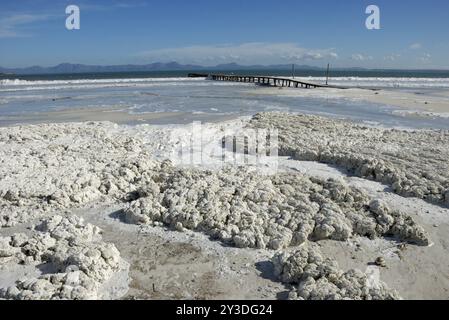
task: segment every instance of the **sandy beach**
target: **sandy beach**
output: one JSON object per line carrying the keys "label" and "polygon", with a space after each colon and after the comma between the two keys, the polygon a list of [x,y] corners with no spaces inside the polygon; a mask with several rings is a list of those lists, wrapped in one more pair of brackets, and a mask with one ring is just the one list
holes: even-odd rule
{"label": "sandy beach", "polygon": [[[203,156],[203,165],[177,165],[173,158],[180,144],[190,140],[190,124],[166,125],[141,124],[132,126],[105,121],[50,123],[6,127],[0,128],[0,298],[9,299],[343,299],[449,299],[449,258],[447,254],[449,223],[448,130],[401,130],[369,127],[347,121],[315,116],[272,112],[248,117],[202,124],[203,147],[221,150],[223,135],[239,135],[244,129],[279,129],[279,156],[277,170],[265,171],[249,165],[219,165],[216,156]],[[111,111],[103,114],[122,119],[120,112]]]}
{"label": "sandy beach", "polygon": [[162,125],[163,124],[187,124],[193,121],[210,122],[218,122],[236,118],[236,116],[228,115],[213,115],[202,113],[180,112],[169,112],[147,113],[132,114],[119,108],[95,108],[91,109],[81,108],[76,108],[72,109],[67,109],[29,114],[25,115],[9,116],[0,117],[0,126],[11,126],[19,124],[63,123],[68,122],[103,121],[108,121],[120,124],[141,124],[141,123]]}
{"label": "sandy beach", "polygon": [[449,113],[449,91],[444,91],[440,90],[436,96],[431,92],[427,93],[418,91],[413,92],[407,91],[398,92],[397,90],[385,90],[370,92],[365,92],[368,90],[360,89],[350,89],[342,93],[345,97],[360,99],[382,104],[397,106],[405,109],[409,109],[439,114],[446,117]]}
{"label": "sandy beach", "polygon": [[259,89],[258,94],[293,96],[316,97],[323,97],[329,99],[337,99],[341,98],[351,100],[371,102],[376,104],[393,106],[398,108],[398,113],[407,116],[419,116],[424,117],[428,116],[449,118],[449,90],[440,90],[436,91],[428,90],[410,89],[406,90],[396,90],[385,88],[377,90],[372,90],[360,88],[354,88],[342,90],[338,89],[319,88],[311,90],[296,90],[292,88],[266,88],[262,93]]}

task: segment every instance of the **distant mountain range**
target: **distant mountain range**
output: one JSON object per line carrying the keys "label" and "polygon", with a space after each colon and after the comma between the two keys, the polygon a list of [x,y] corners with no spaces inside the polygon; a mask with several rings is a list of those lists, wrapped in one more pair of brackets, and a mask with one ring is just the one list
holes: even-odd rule
{"label": "distant mountain range", "polygon": [[[137,72],[160,71],[211,71],[264,70],[291,70],[293,64],[259,65],[240,65],[236,63],[220,64],[215,66],[209,67],[204,66],[187,64],[183,65],[176,62],[169,62],[167,63],[157,62],[144,65],[115,65],[109,66],[91,65],[64,63],[51,67],[47,67],[35,66],[23,68],[4,68],[0,67],[0,75],[5,74],[27,75],[48,74],[106,73],[119,72]],[[403,70],[381,69],[369,69],[354,67],[352,68],[332,68],[332,71],[352,71],[356,72],[371,71],[404,71],[423,72],[427,71],[436,72],[448,72],[448,70]],[[324,68],[306,65],[295,65],[295,70],[308,71],[324,71]]]}
{"label": "distant mountain range", "polygon": [[[120,72],[136,72],[159,71],[207,70],[265,70],[291,70],[291,64],[267,65],[268,66],[260,65],[243,66],[235,63],[223,64],[211,67],[207,67],[198,65],[185,65],[174,62],[164,63],[158,62],[156,63],[141,65],[117,65],[109,66],[91,65],[64,63],[51,67],[34,66],[23,68],[4,68],[0,67],[0,73],[7,74],[27,75],[40,74],[60,74],[83,73],[97,73]],[[321,70],[321,68],[304,65],[295,65],[296,69],[301,70]]]}

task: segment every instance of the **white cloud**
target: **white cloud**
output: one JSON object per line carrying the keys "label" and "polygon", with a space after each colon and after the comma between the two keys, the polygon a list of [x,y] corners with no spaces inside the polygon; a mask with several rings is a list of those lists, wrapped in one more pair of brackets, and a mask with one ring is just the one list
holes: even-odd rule
{"label": "white cloud", "polygon": [[368,56],[358,53],[351,55],[351,60],[358,61],[364,61],[373,60],[373,57],[372,56]]}
{"label": "white cloud", "polygon": [[[22,13],[6,14],[0,11],[0,38],[26,37],[31,35],[24,30],[26,26],[36,22],[52,19],[59,19],[63,16],[65,21],[65,10],[56,11],[55,9],[49,12],[28,14],[29,13]],[[77,5],[80,7],[81,11],[99,11],[122,10],[147,6],[147,4],[144,0],[126,1],[121,1],[112,2],[106,5],[102,4],[85,3],[84,1],[77,1]],[[64,26],[63,22],[61,25]]]}
{"label": "white cloud", "polygon": [[422,44],[420,43],[414,43],[410,45],[409,48],[413,50],[417,50],[422,48]]}
{"label": "white cloud", "polygon": [[4,38],[17,37],[28,36],[17,29],[22,26],[39,21],[43,21],[51,17],[48,15],[43,15],[21,14],[12,15],[0,18],[0,38]]}
{"label": "white cloud", "polygon": [[402,56],[399,54],[390,54],[392,55],[385,56],[384,59],[386,61],[395,61]]}
{"label": "white cloud", "polygon": [[300,47],[294,43],[267,43],[256,42],[237,45],[206,45],[152,50],[140,53],[136,55],[149,61],[176,61],[182,63],[191,63],[209,65],[224,63],[236,62],[240,64],[265,64],[288,63],[297,63],[318,60],[338,59],[338,56],[333,49],[309,49]]}

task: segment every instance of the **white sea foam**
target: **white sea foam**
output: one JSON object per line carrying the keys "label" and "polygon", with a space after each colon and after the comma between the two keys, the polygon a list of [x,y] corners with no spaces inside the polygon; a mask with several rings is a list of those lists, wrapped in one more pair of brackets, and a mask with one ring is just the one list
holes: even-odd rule
{"label": "white sea foam", "polygon": [[234,86],[251,85],[249,84],[226,82],[214,82],[204,81],[204,79],[194,78],[146,78],[144,79],[96,79],[74,80],[42,80],[36,81],[13,79],[0,80],[0,92],[34,91],[65,89],[90,89],[107,88],[132,87],[141,88],[145,87],[176,86],[193,86],[197,87],[206,86]]}

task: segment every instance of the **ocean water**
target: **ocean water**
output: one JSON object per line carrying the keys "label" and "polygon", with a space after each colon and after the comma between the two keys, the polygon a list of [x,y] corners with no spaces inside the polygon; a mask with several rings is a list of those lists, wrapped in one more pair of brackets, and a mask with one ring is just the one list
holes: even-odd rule
{"label": "ocean water", "polygon": [[[266,89],[252,84],[210,81],[198,78],[185,78],[186,72],[161,72],[163,73],[99,74],[24,76],[0,80],[0,119],[55,110],[86,108],[112,108],[130,113],[169,112],[186,112],[195,114],[204,113],[212,115],[227,115],[244,116],[263,111],[278,111],[299,112],[351,119],[357,121],[394,127],[449,129],[449,118],[421,117],[408,117],[395,113],[396,107],[346,99],[332,95],[332,90],[322,94],[284,95],[282,89],[273,94],[266,94]],[[336,85],[381,88],[385,90],[405,90],[417,93],[436,94],[441,91],[449,89],[449,74],[442,73],[432,74],[419,73],[412,77],[408,74],[375,74],[371,73],[363,76],[356,74],[339,74],[330,78],[330,83]],[[315,74],[301,74],[300,78],[310,82],[323,83],[325,78]],[[275,75],[286,76],[285,72],[279,72]]]}

